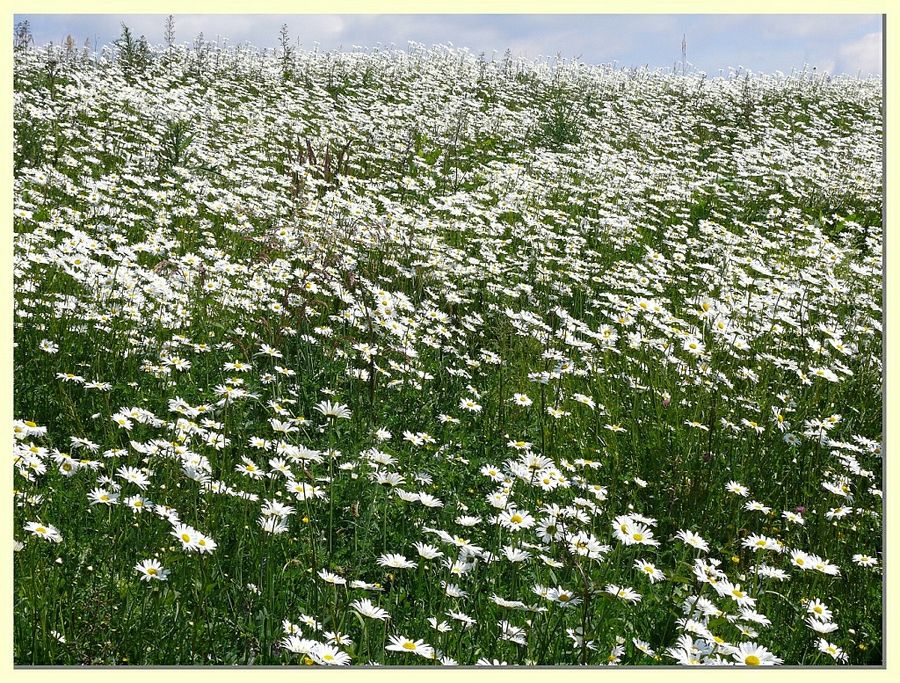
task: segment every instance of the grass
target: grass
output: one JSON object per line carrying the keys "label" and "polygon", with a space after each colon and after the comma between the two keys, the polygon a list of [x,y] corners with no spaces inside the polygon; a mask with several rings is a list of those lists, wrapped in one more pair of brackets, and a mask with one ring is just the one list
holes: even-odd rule
{"label": "grass", "polygon": [[[52,49],[21,48],[15,58],[15,660],[17,664],[338,664],[588,664],[879,664],[882,660],[881,82],[807,75],[712,79],[557,62],[489,61],[452,49],[271,55],[205,44],[152,50],[129,36],[117,52],[90,59]],[[153,558],[162,570],[150,576],[135,566]]]}

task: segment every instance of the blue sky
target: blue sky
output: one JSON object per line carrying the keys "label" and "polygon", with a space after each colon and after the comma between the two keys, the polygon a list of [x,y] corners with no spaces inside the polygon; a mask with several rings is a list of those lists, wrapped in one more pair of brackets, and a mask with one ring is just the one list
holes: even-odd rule
{"label": "blue sky", "polygon": [[[176,15],[176,41],[189,44],[201,30],[209,41],[219,36],[231,44],[248,42],[260,48],[276,46],[280,25],[288,24],[290,35],[302,48],[331,50],[380,45],[406,49],[409,40],[427,45],[449,43],[478,52],[502,54],[508,47],[514,54],[531,58],[560,54],[566,58],[577,57],[588,63],[615,63],[625,67],[646,66],[670,69],[681,57],[682,36],[686,37],[688,63],[711,75],[739,66],[757,72],[789,72],[807,65],[834,74],[882,74],[882,23],[879,15],[474,15],[271,15]],[[15,20],[29,19],[36,44],[59,43],[70,33],[80,47],[87,38],[101,46],[117,38],[123,20],[137,34],[144,34],[151,43],[162,43],[164,15],[59,15],[21,14]]]}

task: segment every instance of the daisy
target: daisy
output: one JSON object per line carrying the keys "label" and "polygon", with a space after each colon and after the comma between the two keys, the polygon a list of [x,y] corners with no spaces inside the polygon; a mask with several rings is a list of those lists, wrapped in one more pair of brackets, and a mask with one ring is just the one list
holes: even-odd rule
{"label": "daisy", "polygon": [[51,525],[38,522],[27,522],[24,526],[25,531],[29,532],[36,536],[58,543],[62,541],[61,535],[57,529]]}
{"label": "daisy", "polygon": [[426,543],[416,542],[414,546],[421,557],[427,560],[438,558],[443,556],[443,553],[435,546]]}
{"label": "daisy", "polygon": [[525,609],[526,605],[522,602],[518,600],[508,600],[495,594],[490,597],[492,602],[502,607],[513,609]]}
{"label": "daisy", "polygon": [[526,394],[515,393],[511,401],[515,403],[516,405],[526,407],[531,406],[533,402]]}
{"label": "daisy", "polygon": [[103,504],[110,506],[114,505],[118,502],[119,494],[114,492],[109,491],[103,488],[94,488],[88,495],[92,505]]}
{"label": "daisy", "polygon": [[395,636],[393,635],[389,637],[390,643],[385,648],[385,650],[417,654],[426,658],[431,658],[434,653],[433,648],[422,640],[414,641],[403,636]]}
{"label": "daisy", "polygon": [[317,641],[308,639],[303,639],[297,634],[291,634],[284,637],[280,642],[281,647],[293,653],[308,655],[316,646],[320,645]]}
{"label": "daisy", "polygon": [[859,566],[866,567],[873,567],[877,565],[879,561],[875,558],[864,554],[853,554],[852,561]]}
{"label": "daisy", "polygon": [[116,472],[117,476],[128,482],[136,485],[143,490],[146,490],[149,484],[149,479],[147,475],[138,468],[121,466]]}
{"label": "daisy", "polygon": [[785,570],[769,566],[765,564],[761,564],[751,568],[751,571],[762,577],[784,581],[790,578],[789,574]]}
{"label": "daisy", "polygon": [[299,615],[299,620],[304,624],[310,628],[314,630],[321,630],[321,624],[314,617],[304,614]]}
{"label": "daisy", "polygon": [[451,610],[447,612],[447,616],[451,617],[451,618],[464,624],[464,628],[468,628],[477,623],[474,619],[462,612],[457,610]]}
{"label": "daisy", "polygon": [[749,489],[745,486],[735,481],[730,481],[726,486],[726,491],[745,497],[749,496]]}
{"label": "daisy", "polygon": [[829,642],[821,637],[817,643],[817,647],[819,651],[830,655],[837,662],[841,662],[843,663],[848,661],[848,655],[838,646]]}
{"label": "daisy", "polygon": [[520,548],[516,548],[512,546],[504,546],[503,551],[504,556],[511,562],[523,562],[531,557],[530,553]]}
{"label": "daisy", "polygon": [[278,535],[288,531],[288,527],[279,516],[263,515],[258,519],[258,523],[262,530],[273,535]]}
{"label": "daisy", "polygon": [[752,608],[755,604],[755,599],[750,597],[741,587],[740,584],[733,584],[729,581],[723,581],[715,587],[719,595],[731,597],[739,606]]}
{"label": "daisy", "polygon": [[464,398],[460,400],[459,405],[460,408],[468,411],[476,413],[482,411],[482,406],[472,399],[470,398]]}
{"label": "daisy", "polygon": [[838,630],[838,625],[833,622],[827,621],[821,621],[813,616],[809,616],[806,621],[807,625],[814,631],[818,633],[825,634]]}
{"label": "daisy", "polygon": [[833,617],[832,611],[828,607],[827,605],[822,602],[817,598],[815,598],[807,602],[806,606],[807,612],[819,620],[830,621]]}
{"label": "daisy", "polygon": [[632,638],[632,642],[637,649],[647,655],[651,657],[655,655],[655,651],[651,648],[648,642],[640,640],[636,638]]}
{"label": "daisy", "polygon": [[362,616],[383,621],[389,619],[390,615],[384,610],[376,606],[368,599],[361,599],[351,602],[349,607]]}
{"label": "daisy", "polygon": [[637,559],[634,564],[635,568],[637,569],[649,579],[651,583],[655,583],[659,581],[665,580],[665,576],[663,572],[651,563],[645,560]]}
{"label": "daisy", "polygon": [[613,584],[609,584],[605,588],[606,592],[627,602],[634,604],[641,601],[642,596],[629,587],[622,587]]}
{"label": "daisy", "polygon": [[813,568],[813,562],[811,556],[800,550],[792,550],[791,555],[790,564],[805,571]]}
{"label": "daisy", "polygon": [[175,524],[171,534],[181,542],[183,550],[193,551],[198,549],[198,542],[200,538],[200,534],[192,527],[181,523]]}
{"label": "daisy", "polygon": [[336,585],[344,585],[348,582],[344,578],[334,573],[324,569],[320,569],[317,575],[324,581],[331,584]]}
{"label": "daisy", "polygon": [[468,596],[467,592],[459,588],[457,585],[444,582],[442,582],[442,586],[447,596],[455,598],[463,598]]}
{"label": "daisy", "polygon": [[338,649],[333,645],[317,643],[308,653],[315,662],[322,665],[335,666],[339,666],[348,665],[351,660],[350,656],[346,653]]}
{"label": "daisy", "polygon": [[752,642],[745,642],[734,648],[731,655],[735,661],[742,665],[749,666],[768,666],[781,664],[783,661],[765,648]]}
{"label": "daisy", "polygon": [[465,515],[465,516],[456,517],[455,521],[462,526],[467,527],[475,526],[481,523],[481,519],[480,517]]}
{"label": "daisy", "polygon": [[812,564],[812,568],[827,575],[836,576],[840,575],[840,571],[839,567],[831,562],[816,555],[808,555],[809,558]]}
{"label": "daisy", "polygon": [[204,554],[211,554],[217,547],[217,543],[211,538],[203,534],[198,533],[198,536],[196,542],[196,548],[199,553]]}
{"label": "daisy", "polygon": [[434,617],[429,617],[428,620],[429,624],[432,628],[440,633],[446,633],[452,631],[452,626],[448,622],[444,621],[439,621]]}
{"label": "daisy", "polygon": [[781,516],[790,523],[796,524],[801,526],[805,526],[805,521],[802,516],[798,513],[790,511],[784,511]]}
{"label": "daisy", "polygon": [[146,509],[152,509],[152,504],[141,496],[139,495],[134,495],[125,499],[125,504],[131,508],[133,512],[139,513]]}
{"label": "daisy", "polygon": [[572,399],[587,406],[592,409],[596,408],[596,404],[593,399],[583,394],[577,393],[573,393]]}
{"label": "daisy", "polygon": [[502,620],[497,623],[500,628],[500,639],[512,642],[518,645],[522,646],[526,645],[526,632],[523,628],[515,626],[504,620]]}
{"label": "daisy", "polygon": [[287,618],[282,621],[283,632],[288,635],[301,635],[301,630],[299,626],[291,622]]}
{"label": "daisy", "polygon": [[443,507],[443,502],[438,498],[429,494],[425,493],[418,493],[418,501],[426,507],[431,508],[438,508]]}
{"label": "daisy", "polygon": [[781,547],[775,539],[763,535],[751,534],[742,543],[743,547],[756,551],[763,550],[773,550],[780,551]]}
{"label": "daisy", "polygon": [[748,502],[744,505],[744,509],[750,511],[759,511],[765,514],[771,513],[771,508],[757,501],[753,500]]}
{"label": "daisy", "polygon": [[351,413],[348,406],[338,403],[325,400],[315,405],[314,408],[325,417],[336,419],[350,419]]}
{"label": "daisy", "polygon": [[416,567],[417,563],[407,560],[402,554],[382,554],[378,560],[378,564],[383,567],[400,568],[407,569]]}
{"label": "daisy", "polygon": [[591,534],[584,532],[578,532],[569,539],[569,550],[575,554],[595,559],[610,551],[610,546],[600,544],[598,540]]}
{"label": "daisy", "polygon": [[169,571],[163,568],[159,561],[155,559],[147,559],[135,565],[134,569],[142,574],[141,581],[147,581],[158,580],[163,581],[167,579]]}
{"label": "daisy", "polygon": [[505,528],[515,531],[522,529],[527,529],[531,527],[535,524],[535,519],[528,513],[523,511],[519,511],[513,508],[500,514],[498,518],[499,523]]}
{"label": "daisy", "polygon": [[497,482],[501,482],[504,480],[504,476],[500,470],[496,467],[487,463],[486,465],[482,466],[480,470],[480,473],[488,477],[493,481]]}
{"label": "daisy", "polygon": [[39,349],[50,354],[56,354],[59,350],[59,346],[55,343],[49,340],[43,339],[39,345]]}
{"label": "daisy", "polygon": [[237,464],[234,470],[252,479],[262,479],[265,475],[264,471],[260,470],[258,466],[246,457],[242,456],[242,463]]}
{"label": "daisy", "polygon": [[550,601],[555,602],[565,607],[574,606],[581,603],[581,598],[577,597],[573,592],[565,590],[561,587],[551,588],[547,590],[547,597]]}
{"label": "daisy", "polygon": [[636,544],[643,545],[657,546],[660,544],[653,537],[653,533],[647,525],[635,522],[630,527],[626,533],[617,532],[618,538],[626,545],[632,545]]}

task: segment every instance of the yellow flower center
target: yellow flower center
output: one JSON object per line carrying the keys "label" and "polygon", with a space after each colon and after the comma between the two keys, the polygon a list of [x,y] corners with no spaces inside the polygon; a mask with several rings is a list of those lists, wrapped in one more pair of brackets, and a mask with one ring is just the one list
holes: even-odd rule
{"label": "yellow flower center", "polygon": [[181,536],[182,541],[186,543],[190,541],[191,539],[190,535],[184,532]]}
{"label": "yellow flower center", "polygon": [[757,666],[761,664],[761,660],[755,655],[748,655],[744,661],[746,665],[753,666]]}
{"label": "yellow flower center", "polygon": [[644,539],[644,535],[639,532],[637,532],[632,535],[633,540],[637,541],[641,541]]}
{"label": "yellow flower center", "polygon": [[47,529],[44,527],[40,526],[35,529],[35,530],[37,533],[42,534],[47,533]]}
{"label": "yellow flower center", "polygon": [[511,522],[517,524],[522,523],[523,519],[522,515],[517,514],[513,514],[510,519]]}
{"label": "yellow flower center", "polygon": [[409,650],[415,650],[416,646],[414,642],[407,641],[402,644],[402,648]]}
{"label": "yellow flower center", "polygon": [[151,567],[147,569],[147,574],[153,576],[157,575],[158,573],[157,569]]}

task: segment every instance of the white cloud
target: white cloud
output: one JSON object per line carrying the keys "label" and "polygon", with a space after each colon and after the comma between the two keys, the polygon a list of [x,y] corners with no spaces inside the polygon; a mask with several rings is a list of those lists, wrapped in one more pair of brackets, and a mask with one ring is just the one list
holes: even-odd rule
{"label": "white cloud", "polygon": [[826,57],[814,62],[812,66],[816,68],[818,72],[832,74],[838,73],[837,66],[837,62],[833,57],[831,58]]}
{"label": "white cloud", "polygon": [[852,74],[860,72],[864,75],[871,74],[882,74],[882,32],[873,32],[864,35],[857,40],[841,45],[838,52],[838,65],[840,70]]}
{"label": "white cloud", "polygon": [[795,40],[799,38],[819,38],[844,34],[849,30],[863,26],[872,21],[873,15],[810,14],[812,15],[774,15],[760,16],[763,38],[771,40]]}

